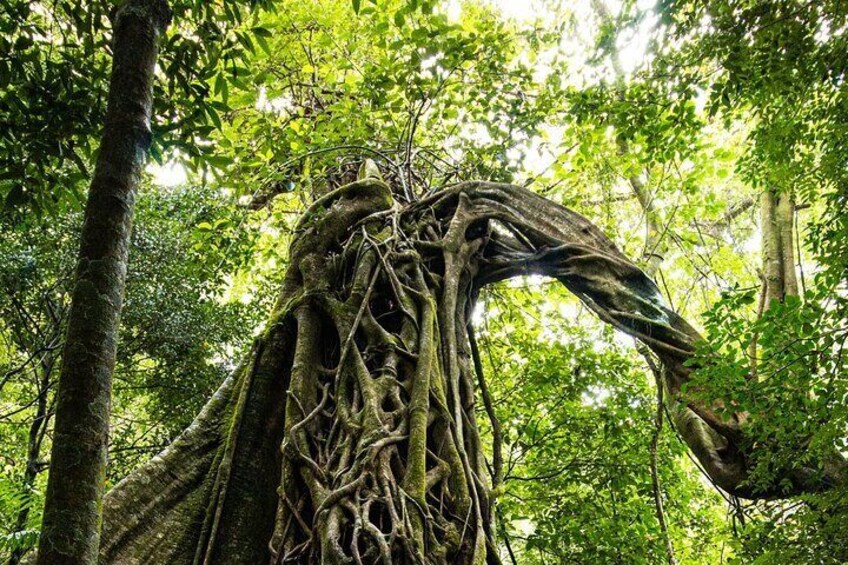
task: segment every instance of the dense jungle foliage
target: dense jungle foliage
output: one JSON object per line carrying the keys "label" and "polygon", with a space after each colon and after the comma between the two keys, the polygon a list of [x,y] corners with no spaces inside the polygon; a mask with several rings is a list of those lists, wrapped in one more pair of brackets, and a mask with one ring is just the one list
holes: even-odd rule
{"label": "dense jungle foliage", "polygon": [[[749,442],[762,448],[750,465],[753,491],[780,473],[848,450],[848,284],[848,3],[835,0],[525,0],[262,0],[249,2],[173,0],[174,20],[163,39],[156,74],[151,155],[137,203],[114,384],[107,489],[169,444],[192,420],[259,333],[284,277],[293,229],[304,210],[320,196],[355,179],[363,159],[373,159],[386,180],[424,195],[463,180],[483,179],[520,185],[585,215],[655,279],[667,302],[707,337],[697,353],[705,362],[688,385],[694,396],[723,399],[724,409],[750,414]],[[848,492],[844,487],[783,499],[748,501],[727,495],[705,477],[659,403],[655,361],[629,337],[603,324],[564,288],[536,275],[485,288],[473,318],[490,399],[479,398],[476,409],[491,469],[503,467],[495,509],[500,558],[511,563],[835,564],[848,562]],[[109,77],[111,2],[0,0],[0,562],[15,565],[30,555],[38,540],[50,454],[56,388],[82,214],[103,121]],[[786,260],[775,273],[775,252]]]}

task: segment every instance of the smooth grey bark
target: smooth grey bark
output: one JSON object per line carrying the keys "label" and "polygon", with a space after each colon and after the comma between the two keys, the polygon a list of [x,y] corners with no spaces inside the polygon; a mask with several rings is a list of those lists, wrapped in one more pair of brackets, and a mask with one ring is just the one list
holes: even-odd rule
{"label": "smooth grey bark", "polygon": [[[791,192],[778,193],[767,188],[759,196],[760,212],[760,225],[762,256],[762,289],[757,314],[758,319],[774,302],[783,302],[787,296],[799,296],[799,291],[796,270],[795,219],[796,206]],[[748,356],[750,360],[750,371],[749,378],[756,379],[758,375],[758,334],[754,332],[748,347]]]}
{"label": "smooth grey bark", "polygon": [[292,245],[290,267],[272,317],[244,364],[227,380],[194,423],[172,446],[117,485],[106,497],[101,563],[135,564],[158,562],[178,564],[213,563],[498,563],[492,520],[493,495],[482,456],[475,418],[475,371],[467,326],[478,291],[488,283],[535,272],[559,280],[604,321],[642,341],[661,361],[665,400],[677,428],[714,482],[733,495],[756,498],[783,496],[823,489],[844,482],[844,463],[830,462],[823,471],[797,468],[758,491],[746,483],[752,450],[745,436],[745,415],[718,416],[715,406],[684,394],[698,333],[667,306],[653,280],[627,259],[603,233],[581,216],[520,187],[484,182],[463,183],[402,207],[382,180],[369,178],[336,190],[317,201],[299,222]]}
{"label": "smooth grey bark", "polygon": [[151,139],[150,126],[154,72],[158,51],[158,40],[170,21],[170,9],[164,0],[130,0],[118,9],[114,20],[113,61],[105,123],[98,157],[85,211],[77,270],[59,380],[50,469],[37,564],[92,564],[97,560],[108,441],[111,382],[115,361],[118,326],[125,284],[127,258],[136,191]]}
{"label": "smooth grey bark", "polygon": [[784,296],[782,248],[777,215],[777,195],[772,191],[765,188],[760,197],[760,207],[763,262],[763,274],[766,285],[766,299],[765,303],[766,309],[772,301],[782,301]]}
{"label": "smooth grey bark", "polygon": [[796,268],[795,229],[795,204],[791,192],[785,191],[778,196],[775,214],[780,238],[783,279],[783,290],[784,296],[798,296],[799,292]]}
{"label": "smooth grey bark", "polygon": [[766,286],[766,310],[772,301],[782,302],[786,296],[798,296],[794,231],[795,206],[791,192],[778,192],[765,188],[760,197],[761,232],[763,253],[763,269]]}

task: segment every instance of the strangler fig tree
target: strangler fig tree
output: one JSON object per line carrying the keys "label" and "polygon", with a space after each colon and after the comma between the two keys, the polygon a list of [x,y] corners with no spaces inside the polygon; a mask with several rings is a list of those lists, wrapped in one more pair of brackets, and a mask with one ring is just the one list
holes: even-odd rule
{"label": "strangler fig tree", "polygon": [[486,182],[465,182],[409,202],[373,172],[316,200],[297,225],[290,251],[291,263],[271,318],[241,366],[226,380],[195,421],[170,447],[116,486],[106,499],[101,562],[114,564],[339,563],[500,563],[495,542],[492,492],[475,417],[475,391],[478,385],[468,333],[470,316],[480,289],[487,284],[532,272],[557,279],[606,322],[640,340],[663,362],[667,404],[679,431],[713,481],[729,493],[745,497],[768,497],[817,490],[842,480],[841,459],[815,469],[799,469],[779,478],[773,487],[754,490],[747,482],[751,446],[745,437],[745,414],[730,415],[684,394],[697,332],[667,306],[653,281],[625,257],[608,238],[585,218],[524,188]]}

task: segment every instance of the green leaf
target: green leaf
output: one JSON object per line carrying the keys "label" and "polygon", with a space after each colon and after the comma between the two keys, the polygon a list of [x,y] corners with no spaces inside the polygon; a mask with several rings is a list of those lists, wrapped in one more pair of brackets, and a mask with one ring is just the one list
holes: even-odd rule
{"label": "green leaf", "polygon": [[267,55],[272,55],[271,50],[269,46],[265,37],[261,35],[256,35],[255,38],[260,47]]}
{"label": "green leaf", "polygon": [[232,164],[233,160],[230,156],[226,155],[222,155],[214,155],[207,158],[207,162],[213,166],[221,168],[225,168]]}
{"label": "green leaf", "polygon": [[222,129],[222,123],[220,118],[216,110],[210,105],[205,105],[205,109],[206,113],[214,125],[218,130]]}
{"label": "green leaf", "polygon": [[222,85],[221,92],[220,91],[222,101],[226,105],[228,102],[229,95],[229,91],[228,82],[225,80]]}

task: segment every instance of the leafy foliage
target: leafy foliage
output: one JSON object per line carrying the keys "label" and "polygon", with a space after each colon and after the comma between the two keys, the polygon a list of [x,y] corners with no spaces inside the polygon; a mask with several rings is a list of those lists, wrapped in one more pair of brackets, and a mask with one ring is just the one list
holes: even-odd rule
{"label": "leafy foliage", "polygon": [[[126,302],[122,320],[121,345],[115,379],[109,477],[113,482],[158,451],[186,427],[229,370],[230,351],[246,346],[259,312],[241,303],[223,303],[219,289],[223,279],[213,266],[236,258],[232,251],[245,243],[245,236],[216,251],[214,245],[197,246],[193,229],[200,220],[237,222],[244,213],[216,201],[212,191],[195,188],[142,196],[137,211],[138,226],[133,236]],[[6,550],[31,546],[37,536],[49,444],[49,425],[53,411],[53,394],[59,371],[61,337],[67,312],[79,213],[40,222],[40,231],[8,232],[10,236],[2,257],[3,311],[2,399],[0,403],[0,440],[6,448],[0,480],[0,524]],[[25,519],[26,532],[17,531],[17,515],[24,508],[31,509]],[[28,468],[35,470],[31,485],[23,477]],[[33,437],[33,422],[43,422]]]}
{"label": "leafy foliage", "polygon": [[[532,281],[525,287],[499,288],[489,299],[481,338],[486,345],[484,355],[505,437],[506,478],[500,512],[520,563],[662,563],[665,559],[665,550],[655,513],[649,468],[649,442],[652,434],[655,391],[644,363],[636,360],[632,342],[618,339],[572,299]],[[731,543],[723,526],[722,500],[718,495],[704,496],[697,469],[688,461],[684,444],[671,434],[666,434],[659,448],[660,471],[675,547],[682,562],[719,562],[722,546]]]}

